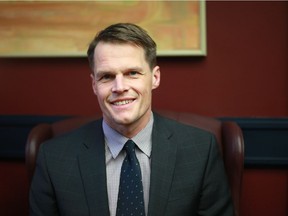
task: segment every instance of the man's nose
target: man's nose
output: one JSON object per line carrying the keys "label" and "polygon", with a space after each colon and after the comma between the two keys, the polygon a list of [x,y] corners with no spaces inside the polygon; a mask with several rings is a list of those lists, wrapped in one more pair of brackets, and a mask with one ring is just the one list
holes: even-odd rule
{"label": "man's nose", "polygon": [[112,92],[122,92],[126,90],[127,90],[127,86],[125,81],[125,77],[122,75],[118,75],[120,76],[116,76],[113,83]]}

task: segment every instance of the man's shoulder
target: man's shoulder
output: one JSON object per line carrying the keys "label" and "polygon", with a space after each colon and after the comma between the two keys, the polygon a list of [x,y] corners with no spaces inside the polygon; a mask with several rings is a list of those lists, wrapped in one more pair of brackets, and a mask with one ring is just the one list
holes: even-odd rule
{"label": "man's shoulder", "polygon": [[101,120],[97,120],[85,124],[75,129],[64,133],[58,136],[44,142],[42,145],[45,146],[45,149],[58,149],[56,150],[64,149],[68,149],[67,147],[72,150],[72,149],[81,144],[86,140],[91,138],[91,136],[97,136],[97,134],[102,134],[103,132],[102,131]]}
{"label": "man's shoulder", "polygon": [[156,124],[158,124],[159,127],[165,127],[173,131],[178,133],[176,134],[181,134],[186,133],[195,135],[196,134],[207,136],[210,136],[211,134],[212,133],[199,127],[197,127],[191,124],[181,122],[171,118],[155,113],[154,116]]}
{"label": "man's shoulder", "polygon": [[208,157],[211,147],[216,150],[217,146],[216,138],[214,134],[201,128],[188,124],[182,123],[176,120],[165,117],[166,116],[156,115],[154,119],[155,126],[154,133],[154,137],[157,141],[159,139],[155,138],[161,134],[161,137],[165,137],[172,143],[177,146],[178,151],[186,154],[190,156],[201,152],[202,155],[206,155]]}

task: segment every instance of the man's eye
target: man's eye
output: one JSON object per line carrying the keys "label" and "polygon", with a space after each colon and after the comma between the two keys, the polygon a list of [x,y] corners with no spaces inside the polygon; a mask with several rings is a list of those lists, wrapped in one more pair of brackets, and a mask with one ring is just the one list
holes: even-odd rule
{"label": "man's eye", "polygon": [[138,75],[138,72],[136,71],[130,71],[129,74],[130,76],[134,76]]}
{"label": "man's eye", "polygon": [[110,79],[111,77],[111,75],[105,75],[101,78],[106,79]]}
{"label": "man's eye", "polygon": [[112,75],[108,74],[105,74],[99,79],[105,81],[112,79]]}

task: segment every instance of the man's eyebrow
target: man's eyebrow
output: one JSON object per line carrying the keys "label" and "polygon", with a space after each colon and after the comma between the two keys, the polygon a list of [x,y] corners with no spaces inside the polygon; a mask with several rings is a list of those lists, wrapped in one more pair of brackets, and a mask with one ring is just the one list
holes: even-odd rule
{"label": "man's eyebrow", "polygon": [[98,70],[100,71],[96,71],[96,74],[102,74],[111,73],[111,71],[107,70]]}
{"label": "man's eyebrow", "polygon": [[136,66],[134,67],[130,67],[125,70],[128,71],[139,71],[139,72],[143,71],[143,68],[141,67]]}
{"label": "man's eyebrow", "polygon": [[111,74],[112,74],[114,73],[108,70],[100,70],[102,71],[98,71],[95,73],[96,77],[100,77],[104,75]]}
{"label": "man's eyebrow", "polygon": [[[102,76],[108,74],[115,74],[117,73],[112,71],[114,70],[112,70],[107,69],[96,71],[95,75],[98,76]],[[143,68],[138,66],[131,66],[133,67],[128,67],[122,70],[119,71],[126,73],[125,72],[133,71],[137,71],[142,72],[143,70]]]}

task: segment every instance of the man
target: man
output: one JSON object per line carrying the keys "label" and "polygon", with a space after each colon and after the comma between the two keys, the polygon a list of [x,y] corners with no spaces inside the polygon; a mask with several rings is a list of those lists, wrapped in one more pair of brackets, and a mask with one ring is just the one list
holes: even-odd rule
{"label": "man", "polygon": [[[103,119],[88,124],[70,133],[47,142],[41,145],[30,193],[30,209],[31,215],[97,215],[104,216],[113,215],[188,216],[200,215],[207,216],[233,216],[233,207],[223,165],[214,136],[203,130],[181,124],[152,113],[151,104],[152,90],[157,88],[160,84],[160,69],[156,62],[156,44],[148,34],[140,27],[130,23],[119,23],[108,27],[99,33],[91,43],[87,53],[92,72],[91,77],[93,90],[103,113]],[[130,144],[133,146],[129,152]]]}

